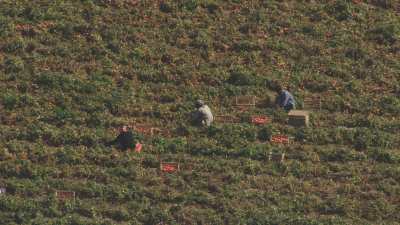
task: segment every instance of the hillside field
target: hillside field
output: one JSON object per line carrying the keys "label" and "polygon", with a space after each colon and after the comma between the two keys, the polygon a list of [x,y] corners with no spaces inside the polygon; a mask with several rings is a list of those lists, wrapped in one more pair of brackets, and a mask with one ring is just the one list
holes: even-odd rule
{"label": "hillside field", "polygon": [[[0,224],[61,225],[127,225],[133,224],[160,225],[218,225],[347,224],[362,225],[400,224],[400,0],[184,0],[0,0]],[[298,128],[288,125],[288,113],[273,108],[274,89],[280,82],[296,96],[297,108],[311,111],[310,127]],[[144,133],[137,132],[137,138],[143,145],[142,152],[124,152],[104,145],[116,136],[118,127],[125,124],[138,127],[143,124]],[[216,115],[222,115],[234,121],[217,121],[207,128],[195,126],[190,122],[195,100],[204,99]],[[240,96],[255,96],[255,105],[242,107],[234,106]],[[271,137],[278,134],[290,136],[290,144],[271,143]],[[252,116],[269,116],[270,123],[258,125],[251,123]],[[176,163],[177,172],[163,172],[160,166],[164,162]],[[307,104],[309,99],[320,99],[320,103]],[[63,201],[59,191],[67,191]]]}

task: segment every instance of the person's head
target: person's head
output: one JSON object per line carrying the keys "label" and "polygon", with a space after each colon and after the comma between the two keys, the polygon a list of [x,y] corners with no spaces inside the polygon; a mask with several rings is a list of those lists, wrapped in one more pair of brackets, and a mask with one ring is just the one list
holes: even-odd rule
{"label": "person's head", "polygon": [[282,92],[283,90],[283,88],[281,84],[279,84],[278,86],[277,84],[276,91],[278,94]]}
{"label": "person's head", "polygon": [[129,129],[127,125],[123,125],[120,130],[122,132],[128,132]]}
{"label": "person's head", "polygon": [[198,109],[199,108],[203,106],[205,104],[204,101],[199,99],[200,100],[196,100],[195,105]]}

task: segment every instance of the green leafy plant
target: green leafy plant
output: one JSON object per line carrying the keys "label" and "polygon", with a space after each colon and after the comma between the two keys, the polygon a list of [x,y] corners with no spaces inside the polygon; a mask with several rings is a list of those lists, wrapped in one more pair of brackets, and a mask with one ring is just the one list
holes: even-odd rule
{"label": "green leafy plant", "polygon": [[[190,224],[396,224],[400,219],[396,213],[398,198],[399,129],[398,78],[399,22],[395,13],[395,1],[375,0],[361,1],[258,1],[216,0],[146,1],[126,0],[36,1],[33,5],[25,1],[2,0],[0,10],[0,189],[0,219],[2,224]],[[310,109],[310,125],[306,129],[287,125],[288,112],[272,108],[277,84],[282,84],[294,94],[299,109],[307,96],[321,96],[321,110]],[[141,133],[133,129],[135,141],[143,144],[141,151],[122,151],[104,144],[116,137],[122,125],[134,126],[141,123],[163,130],[152,135]],[[232,122],[214,121],[209,128],[190,125],[194,101],[199,98],[205,100],[215,115],[228,115],[239,119]],[[256,106],[235,107],[235,96],[256,95]],[[294,141],[289,144],[268,143],[273,134],[288,135]],[[160,170],[160,161],[176,162],[180,167],[170,173]],[[271,121],[265,125],[251,124],[249,118],[260,115],[270,116]],[[74,199],[61,200],[56,190],[76,194]]]}

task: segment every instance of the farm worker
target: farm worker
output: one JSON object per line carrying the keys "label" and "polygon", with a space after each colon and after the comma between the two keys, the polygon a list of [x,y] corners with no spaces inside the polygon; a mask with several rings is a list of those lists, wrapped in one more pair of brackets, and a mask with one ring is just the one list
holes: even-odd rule
{"label": "farm worker", "polygon": [[125,125],[120,128],[120,132],[116,139],[106,144],[109,146],[112,145],[117,145],[117,149],[118,148],[122,150],[134,149],[135,147],[135,145],[134,136],[132,132],[128,127],[128,126]]}
{"label": "farm worker", "polygon": [[195,122],[204,126],[210,126],[213,121],[213,116],[211,111],[209,107],[201,100],[197,100],[195,104],[195,106],[197,109],[195,113]]}
{"label": "farm worker", "polygon": [[289,111],[295,108],[295,101],[293,96],[289,91],[282,88],[283,87],[279,85],[276,90],[278,95],[275,100],[275,105],[279,107],[285,109],[283,110]]}

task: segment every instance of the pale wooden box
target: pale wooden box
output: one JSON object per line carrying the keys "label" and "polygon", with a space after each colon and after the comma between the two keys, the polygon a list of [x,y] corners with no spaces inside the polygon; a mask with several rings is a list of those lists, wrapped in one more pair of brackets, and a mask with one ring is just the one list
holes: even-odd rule
{"label": "pale wooden box", "polygon": [[309,125],[309,111],[299,110],[291,110],[288,114],[289,118],[289,122],[288,120],[289,125],[295,126],[298,127],[303,126],[308,127]]}

